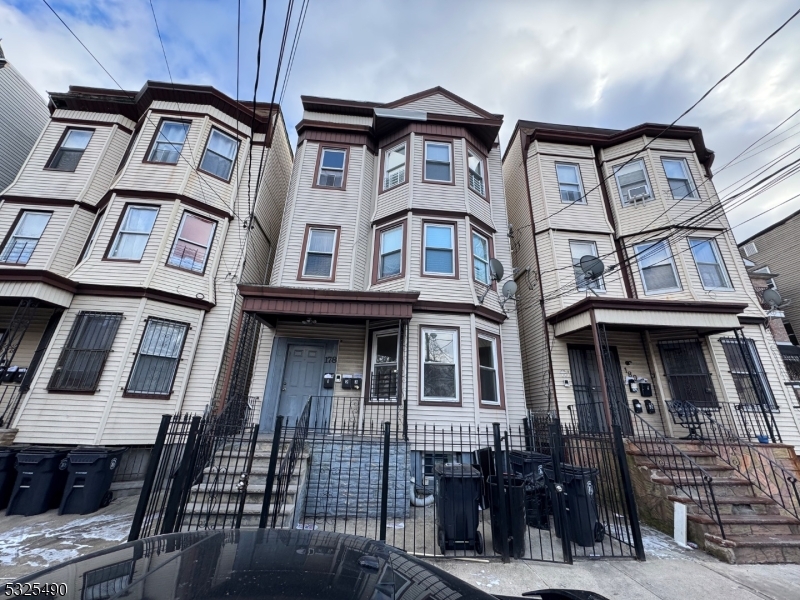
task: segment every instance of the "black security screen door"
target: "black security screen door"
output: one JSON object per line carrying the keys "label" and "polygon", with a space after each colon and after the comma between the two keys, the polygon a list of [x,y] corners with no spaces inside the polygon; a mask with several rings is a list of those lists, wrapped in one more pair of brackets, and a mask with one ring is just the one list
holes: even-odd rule
{"label": "black security screen door", "polygon": [[696,340],[675,340],[673,341],[663,341],[658,344],[673,400],[688,402],[697,407],[718,408],[718,401],[700,342]]}
{"label": "black security screen door", "polygon": [[[603,400],[602,385],[597,364],[594,346],[569,345],[568,348],[573,389],[575,397],[578,421],[581,431],[598,432],[607,430],[607,420]],[[612,383],[607,388],[609,400],[612,404],[610,408],[615,424],[619,424],[625,433],[631,429],[626,406],[626,401],[619,363],[618,353],[615,347],[609,347],[609,359],[605,361],[606,378]]]}

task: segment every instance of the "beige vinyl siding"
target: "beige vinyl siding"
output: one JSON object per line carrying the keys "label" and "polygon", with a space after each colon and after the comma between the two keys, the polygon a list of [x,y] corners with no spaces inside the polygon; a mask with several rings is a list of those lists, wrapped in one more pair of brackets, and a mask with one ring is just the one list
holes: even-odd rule
{"label": "beige vinyl siding", "polygon": [[[492,213],[492,206],[490,202],[496,200],[492,198],[488,201],[468,188],[467,191],[467,204],[469,214],[474,215],[483,222],[488,224],[496,228],[493,222]],[[499,169],[498,170],[497,176],[500,176]],[[489,185],[487,180],[484,185]]]}
{"label": "beige vinyl siding", "polygon": [[263,404],[266,383],[273,344],[275,336],[275,329],[261,325],[256,350],[250,385],[249,396],[253,404],[253,413],[258,420]]}
{"label": "beige vinyl siding", "polygon": [[373,122],[373,116],[368,116],[350,115],[311,111],[305,110],[303,114],[303,120],[356,125],[368,126],[372,126]]}
{"label": "beige vinyl siding", "polygon": [[595,160],[591,146],[585,146],[566,144],[543,142],[536,139],[536,152],[548,155],[555,155],[556,158],[560,157],[581,158],[591,160]]}
{"label": "beige vinyl siding", "polygon": [[21,298],[26,297],[35,298],[62,307],[67,307],[70,305],[73,295],[72,293],[48,284],[42,283],[10,281],[0,282],[0,297],[7,298]]}
{"label": "beige vinyl siding", "polygon": [[[49,320],[54,311],[50,308],[40,306],[34,314],[28,327],[25,331],[17,349],[13,357],[7,364],[11,366],[28,367],[38,345],[42,335]],[[9,325],[16,310],[16,306],[0,306],[0,329],[7,330]],[[0,388],[0,394],[2,394],[2,388]]]}
{"label": "beige vinyl siding", "polygon": [[[559,269],[558,281],[567,288],[559,291],[552,289],[551,294],[556,295],[564,294],[561,298],[563,308],[586,298],[587,294],[592,295],[590,291],[577,289],[577,283],[572,266],[571,241],[586,241],[595,243],[598,255],[606,266],[617,263],[613,239],[611,235],[554,231],[550,235],[555,247],[556,255],[556,261],[555,268]],[[626,297],[621,275],[618,271],[607,273],[603,278],[604,290],[595,290],[601,297]],[[549,290],[545,288],[545,295]]]}
{"label": "beige vinyl siding", "polygon": [[396,107],[402,109],[423,111],[432,113],[482,118],[483,116],[463,106],[440,93],[437,93]]}
{"label": "beige vinyl siding", "polygon": [[287,255],[286,249],[293,229],[293,218],[298,199],[299,189],[302,179],[301,174],[302,170],[301,166],[305,161],[307,154],[308,142],[302,142],[298,147],[296,153],[281,221],[279,237],[275,252],[274,266],[270,280],[271,285],[276,286],[282,285]]}
{"label": "beige vinyl siding", "polygon": [[[479,421],[482,425],[507,419],[507,423],[515,430],[522,425],[522,420],[527,416],[526,393],[523,379],[522,360],[518,330],[517,316],[516,312],[512,312],[503,324],[499,325],[480,319],[476,319],[476,327],[499,335],[501,339],[501,347],[505,401],[505,411],[481,407],[479,411]],[[479,378],[477,359],[474,365],[475,376]],[[472,344],[476,344],[474,334]]]}
{"label": "beige vinyl siding", "polygon": [[96,170],[80,200],[87,203],[95,205],[101,200],[108,191],[115,176],[130,139],[130,135],[119,128],[115,128],[103,156]]}
{"label": "beige vinyl siding", "polygon": [[352,280],[349,288],[356,290],[365,290],[370,286],[372,273],[371,253],[374,242],[374,233],[371,227],[371,217],[373,210],[373,200],[375,185],[376,157],[364,148],[363,173],[356,222],[356,236],[354,241],[352,271]]}
{"label": "beige vinyl siding", "polygon": [[68,229],[63,234],[57,251],[53,252],[49,270],[63,276],[68,276],[79,260],[90,231],[97,215],[81,208],[74,207],[71,223],[63,225]]}
{"label": "beige vinyl siding", "polygon": [[[374,221],[407,209],[411,206],[412,190],[417,181],[410,181],[413,171],[412,165],[417,161],[422,160],[420,152],[415,150],[417,146],[413,141],[421,137],[412,133],[409,138],[410,142],[408,146],[406,158],[406,177],[407,183],[396,186],[384,192],[378,193],[373,219]],[[375,168],[376,180],[374,187],[380,192],[382,186],[383,174],[380,170],[381,158],[386,149],[391,149],[392,145],[380,150],[377,159],[377,164]]]}
{"label": "beige vinyl siding", "polygon": [[422,264],[423,222],[426,218],[414,216],[410,219],[411,233],[409,290],[420,291],[419,300],[425,300],[454,301],[471,302],[474,297],[470,284],[471,274],[471,259],[468,253],[471,248],[471,240],[469,244],[465,219],[435,219],[438,221],[454,223],[458,242],[458,256],[453,258],[459,262],[459,278],[422,276],[421,272]]}
{"label": "beige vinyl siding", "polygon": [[110,124],[117,124],[132,130],[136,126],[136,122],[122,115],[118,114],[71,110],[58,108],[53,112],[52,117],[62,119],[73,120],[77,122],[82,121],[106,122]]}
{"label": "beige vinyl siding", "polygon": [[647,138],[645,136],[641,136],[620,144],[611,147],[605,148],[601,150],[601,161],[614,161],[619,158],[625,157],[625,160],[630,159],[632,155],[641,150],[642,150],[647,142]]}
{"label": "beige vinyl siding", "polygon": [[[78,198],[92,174],[109,137],[112,133],[112,126],[91,126],[94,132],[74,172],[45,170],[45,166],[55,150],[64,132],[71,125],[61,122],[50,121],[47,126],[43,135],[21,170],[19,178],[5,193],[9,195],[13,195],[76,200]],[[87,127],[76,122],[74,126]]]}
{"label": "beige vinyl siding", "polygon": [[[207,114],[215,119],[224,123],[235,132],[236,131],[243,135],[250,136],[250,128],[251,118],[245,114],[241,114],[238,120],[234,117],[210,105],[161,101],[154,101],[150,107],[155,115],[160,111],[172,111],[171,118],[184,119],[203,119],[195,115],[198,113]],[[182,116],[174,112],[187,114],[187,116]],[[189,112],[195,114],[188,116]],[[152,119],[157,122],[157,119]]]}
{"label": "beige vinyl siding", "polygon": [[545,303],[545,311],[547,315],[557,312],[566,306],[567,299],[563,293],[573,288],[575,283],[574,275],[572,269],[560,269],[557,260],[557,251],[555,239],[556,232],[551,231],[536,235],[536,247],[538,254],[539,276],[541,280]]}
{"label": "beige vinyl siding", "polygon": [[[57,251],[56,247],[72,210],[70,206],[54,206],[26,205],[9,202],[4,202],[0,208],[0,240],[5,239],[21,211],[52,212],[50,218],[28,262],[24,267],[21,265],[13,268],[26,269],[45,269],[50,259]],[[10,238],[6,242],[10,242]]]}
{"label": "beige vinyl siding", "polygon": [[423,182],[424,150],[423,136],[414,136],[414,158],[412,165],[411,175],[414,179],[413,203],[414,207],[463,212],[466,210],[464,190],[466,179],[466,171],[464,160],[463,139],[452,139],[453,162],[452,167],[455,185]]}

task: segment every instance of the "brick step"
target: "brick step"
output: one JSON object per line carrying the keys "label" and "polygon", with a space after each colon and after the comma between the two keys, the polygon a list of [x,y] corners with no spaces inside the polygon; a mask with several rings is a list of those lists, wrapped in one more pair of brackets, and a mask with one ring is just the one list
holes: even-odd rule
{"label": "brick step", "polygon": [[[742,478],[714,477],[711,483],[715,495],[726,496],[742,496],[753,497],[752,485],[749,481]],[[665,475],[652,475],[650,480],[654,483],[668,487],[672,487],[674,491],[678,491],[677,487],[673,483],[671,479]],[[697,485],[690,484],[686,481],[682,482],[685,487],[690,487],[705,493],[705,489],[702,480],[698,480]]]}
{"label": "brick step", "polygon": [[647,445],[644,450],[634,446],[629,446],[626,450],[627,454],[634,456],[640,456],[644,457],[655,456],[674,456],[678,457],[685,455],[691,458],[698,458],[702,457],[717,458],[717,454],[712,451],[706,450],[690,450],[679,453],[674,451],[670,448],[659,449],[659,448]]}
{"label": "brick step", "polygon": [[[699,477],[702,477],[702,473],[697,465],[663,465],[652,464],[650,465],[641,465],[644,466],[650,466],[651,469],[656,469],[662,471],[670,471],[694,473]],[[724,465],[708,464],[710,465],[701,465],[703,470],[714,476],[714,473],[723,473],[727,472],[731,473],[735,473],[735,469],[731,468],[730,466]]]}
{"label": "brick step", "polygon": [[[800,534],[800,522],[793,517],[781,515],[765,515],[731,514],[729,515],[720,515],[720,519],[727,535],[731,536],[746,535],[776,535],[780,536]],[[686,517],[690,522],[706,526],[717,527],[715,520],[704,514],[691,514]]]}
{"label": "brick step", "polygon": [[[780,508],[775,502],[768,498],[753,496],[715,496],[715,500],[718,508],[721,514],[746,514],[777,515],[782,514]],[[697,503],[698,498],[681,495],[669,495],[667,500],[680,503],[687,505],[689,514],[699,514],[703,511]],[[704,496],[702,498],[703,505],[711,506],[711,501]]]}
{"label": "brick step", "polygon": [[778,536],[768,535],[728,536],[726,540],[715,534],[705,533],[705,549],[719,558],[733,564],[763,564],[800,563],[800,535],[786,535]]}

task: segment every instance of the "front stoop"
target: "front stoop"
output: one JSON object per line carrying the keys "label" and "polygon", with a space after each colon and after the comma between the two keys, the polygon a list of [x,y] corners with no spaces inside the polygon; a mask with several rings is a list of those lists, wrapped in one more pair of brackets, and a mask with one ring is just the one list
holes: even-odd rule
{"label": "front stoop", "polygon": [[699,505],[711,508],[701,481],[698,486],[684,485],[682,489],[675,486],[669,476],[685,470],[677,468],[672,451],[667,448],[651,451],[648,456],[637,447],[634,440],[629,440],[626,449],[641,520],[668,534],[672,535],[674,503],[678,502],[687,505],[688,539],[719,559],[735,564],[786,563],[800,564],[800,521],[788,514],[773,500],[754,487],[751,483],[714,453],[696,441],[669,440],[713,477],[712,489],[726,538],[722,538],[718,525]]}

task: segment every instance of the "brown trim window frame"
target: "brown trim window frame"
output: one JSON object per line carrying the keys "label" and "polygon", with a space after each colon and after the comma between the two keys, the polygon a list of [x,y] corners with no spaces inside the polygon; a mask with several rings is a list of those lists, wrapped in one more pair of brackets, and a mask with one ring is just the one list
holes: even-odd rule
{"label": "brown trim window frame", "polygon": [[[462,406],[462,392],[460,384],[460,328],[420,324],[419,329],[419,404],[433,406]],[[426,332],[438,334],[448,332],[452,333],[453,355],[453,363],[428,361],[428,365],[453,365],[454,381],[454,397],[446,396],[425,396],[425,374],[426,358],[429,352],[425,348]],[[437,349],[433,349],[437,353],[446,352],[441,346]]]}
{"label": "brown trim window frame", "polygon": [[[335,282],[335,278],[337,265],[339,246],[341,234],[341,227],[337,225],[306,224],[302,245],[302,251],[298,267],[297,281],[310,281]],[[320,276],[306,275],[305,272],[308,254],[308,248],[312,237],[311,230],[329,230],[335,232],[331,261],[330,276]],[[324,254],[329,254],[325,251]]]}
{"label": "brown trim window frame", "polygon": [[[107,261],[137,263],[141,262],[148,243],[160,211],[161,205],[136,203],[125,203],[119,217],[111,236],[102,260]],[[142,236],[147,235],[147,239],[142,248],[141,253],[138,259],[111,257],[119,235],[137,235]],[[155,211],[155,216],[149,231],[147,233],[135,231],[122,231],[122,225],[126,217],[128,212],[132,208],[137,208]]]}
{"label": "brown trim window frame", "polygon": [[[197,275],[204,276],[207,266],[216,233],[218,222],[209,218],[191,211],[185,210],[182,215],[171,247],[164,266]],[[181,238],[181,235],[188,216],[205,222],[211,224],[211,231],[206,245],[204,246],[187,238]],[[187,246],[197,246],[204,249],[204,255],[201,269],[188,268],[182,265],[184,261],[182,257],[177,264],[172,263],[174,253],[179,243],[184,243],[184,251]],[[193,258],[192,263],[197,261]]]}
{"label": "brown trim window frame", "polygon": [[86,242],[82,250],[76,266],[85,261],[89,256],[97,240],[99,232],[103,225],[107,212],[107,207],[103,207],[98,213],[93,224]]}
{"label": "brown trim window frame", "polygon": [[[473,280],[482,285],[490,287],[495,291],[497,288],[496,282],[491,276],[489,262],[494,256],[494,247],[492,235],[488,234],[484,231],[470,224],[470,255],[472,275]],[[476,259],[474,250],[473,237],[476,235],[483,238],[487,241],[487,247],[488,257],[486,261],[486,271],[489,278],[489,284],[477,279],[475,267]]]}
{"label": "brown trim window frame", "polygon": [[[422,163],[422,182],[425,183],[455,186],[455,171],[454,167],[455,151],[455,138],[446,138],[423,136],[422,139],[423,150]],[[449,180],[427,179],[428,144],[432,144],[445,145],[449,147]],[[441,161],[432,161],[438,165],[446,164]]]}
{"label": "brown trim window frame", "polygon": [[[466,179],[468,189],[488,202],[490,200],[489,196],[488,175],[488,161],[486,155],[475,148],[472,145],[465,141],[467,155],[466,168]],[[476,157],[480,163],[483,172],[481,176],[482,191],[477,190],[472,186],[473,179],[472,175],[473,171],[470,166],[470,155]]]}
{"label": "brown trim window frame", "polygon": [[[369,359],[365,382],[365,405],[398,405],[400,401],[399,392],[401,391],[402,379],[399,367],[402,362],[402,341],[400,337],[400,330],[396,325],[369,330],[367,349],[367,355]],[[397,336],[396,360],[392,363],[376,363],[378,337]],[[381,395],[380,390],[384,386],[376,381],[374,375],[376,366],[394,364],[394,381],[390,379],[389,386],[394,386],[394,394]]]}
{"label": "brown trim window frame", "polygon": [[[662,167],[670,192],[671,198],[678,201],[685,200],[693,200],[697,201],[701,200],[699,193],[699,189],[690,170],[688,161],[685,157],[681,157],[662,155],[660,158]],[[683,173],[683,177],[679,178],[675,177],[670,177],[665,161],[676,163],[680,163]],[[676,196],[675,191],[670,181],[681,180],[685,181],[684,185],[687,189],[688,193],[681,196]]]}
{"label": "brown trim window frame", "polygon": [[[376,229],[375,234],[373,257],[372,285],[404,278],[406,265],[406,227],[407,219],[403,219],[386,225]],[[400,269],[399,273],[383,277],[381,277],[382,260],[384,256],[382,252],[383,233],[399,228],[401,232],[400,250],[394,250],[386,254],[400,253]]]}
{"label": "brown trim window frame", "polygon": [[[48,211],[21,209],[16,216],[9,229],[0,246],[0,264],[7,266],[14,266],[25,267],[29,262],[53,214],[53,211]],[[48,216],[36,238],[31,235],[20,235],[17,231],[27,214],[44,215]],[[20,248],[18,242],[25,240]]]}
{"label": "brown trim window frame", "polygon": [[[235,136],[225,132],[220,128],[212,126],[209,131],[197,170],[226,183],[230,182],[238,159],[240,144],[241,140]],[[230,165],[227,178],[224,178],[217,174],[203,168],[206,156],[209,151],[224,160],[230,160]],[[209,150],[209,145],[215,132],[227,138],[234,140],[236,144],[233,157],[227,157],[213,150]]]}
{"label": "brown trim window frame", "polygon": [[[131,397],[155,399],[169,399],[174,391],[174,384],[180,364],[188,332],[191,328],[190,324],[151,316],[146,319],[135,357],[125,386],[124,397]],[[132,391],[131,386],[141,387],[145,383],[151,388]],[[154,386],[162,386],[163,391],[154,391]],[[176,339],[175,334],[180,334],[180,341]],[[143,371],[140,375],[139,370]]]}
{"label": "brown trim window frame", "polygon": [[[476,366],[478,373],[478,394],[479,405],[483,408],[502,410],[505,409],[505,394],[504,386],[502,353],[500,336],[485,330],[476,328],[475,333],[476,361]],[[484,382],[483,370],[494,369],[495,393],[497,398],[497,402],[489,402],[485,401],[483,392]],[[491,343],[493,366],[485,366],[481,364],[480,345],[482,339]]]}
{"label": "brown trim window frame", "polygon": [[[318,189],[346,191],[347,176],[349,165],[350,146],[346,145],[331,145],[319,143],[314,174],[314,178],[311,186]],[[323,157],[326,151],[343,152],[344,156],[341,185],[338,186],[320,185],[319,181],[321,174]]]}
{"label": "brown trim window frame", "polygon": [[[411,171],[410,166],[411,143],[409,134],[384,146],[381,150],[379,194],[396,189],[408,183],[410,178]],[[405,144],[405,162],[403,166],[403,181],[390,186],[386,187],[386,181],[385,164],[387,153],[396,149]],[[394,169],[399,169],[399,166]]]}
{"label": "brown trim window frame", "polygon": [[[192,124],[192,120],[178,119],[165,117],[161,117],[159,121],[154,134],[150,141],[143,158],[142,162],[147,164],[166,165],[170,166],[175,165],[180,161],[181,154],[186,142]],[[178,142],[170,140],[158,141],[159,136],[161,135],[165,123],[169,123],[185,125],[183,138],[178,148]],[[152,155],[161,150],[157,149],[159,145],[172,146],[171,152],[177,152],[174,161],[170,160],[154,160]]]}
{"label": "brown trim window frame", "polygon": [[[422,229],[421,244],[420,276],[425,277],[453,279],[459,279],[459,258],[458,235],[458,221],[422,220],[421,225]],[[453,273],[442,273],[434,271],[429,272],[426,270],[427,260],[426,251],[427,247],[426,234],[428,225],[437,226],[450,226],[452,233],[452,250]],[[447,250],[443,247],[431,247],[434,249]]]}
{"label": "brown trim window frame", "polygon": [[[94,128],[73,127],[68,126],[63,131],[53,151],[45,165],[44,170],[64,172],[75,172],[87,148],[93,137],[95,130]],[[91,132],[83,148],[64,148],[72,131],[76,131]],[[71,153],[78,156],[73,165],[69,165],[68,168],[60,168],[61,163],[69,153]]]}
{"label": "brown trim window frame", "polygon": [[[556,180],[559,190],[559,198],[561,203],[587,205],[587,198],[584,189],[580,164],[566,161],[554,161],[554,168],[556,176]],[[572,169],[576,177],[577,182],[567,181],[562,181],[559,171],[560,167]],[[578,194],[577,198],[571,198],[569,194],[576,192]],[[577,187],[577,190],[568,188]],[[566,190],[561,187],[566,186]]]}

